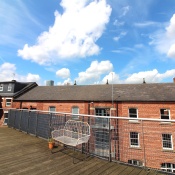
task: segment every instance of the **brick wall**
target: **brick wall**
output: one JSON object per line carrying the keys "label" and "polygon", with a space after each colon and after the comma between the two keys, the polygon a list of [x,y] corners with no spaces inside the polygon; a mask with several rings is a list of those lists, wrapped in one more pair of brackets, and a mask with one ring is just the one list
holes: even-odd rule
{"label": "brick wall", "polygon": [[[139,160],[143,163],[148,167],[156,168],[160,169],[161,163],[175,163],[175,149],[171,150],[163,150],[162,143],[162,133],[172,134],[173,141],[173,145],[175,145],[175,123],[167,123],[148,121],[140,122],[131,122],[128,120],[112,120],[111,126],[112,124],[115,130],[119,134],[116,136],[113,132],[112,137],[112,152],[115,152],[116,160],[120,159],[119,160],[123,162],[128,162],[128,160]],[[109,108],[111,116],[119,116],[128,117],[128,108],[138,108],[138,118],[149,118],[160,119],[160,108],[166,108],[170,109],[170,113],[171,119],[175,119],[175,105],[170,102],[159,102],[155,103],[151,102],[122,102],[114,103],[114,106],[112,106],[111,102],[95,102],[91,103],[87,102],[58,102],[60,101],[55,102],[49,101],[51,102],[21,102],[23,103],[15,102],[13,103],[13,107],[22,108],[26,108],[30,109],[31,106],[37,110],[41,110],[48,111],[50,106],[56,106],[56,111],[61,112],[72,113],[72,107],[79,107],[79,114],[88,114],[95,115],[95,108]],[[130,147],[130,140],[129,136],[130,132],[138,132],[140,145],[136,148]],[[92,144],[91,149],[94,148]]]}

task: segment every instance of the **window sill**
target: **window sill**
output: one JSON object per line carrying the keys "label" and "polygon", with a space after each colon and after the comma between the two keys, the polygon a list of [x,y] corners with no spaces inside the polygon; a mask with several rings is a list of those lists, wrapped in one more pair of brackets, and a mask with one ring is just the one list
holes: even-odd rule
{"label": "window sill", "polygon": [[141,148],[139,147],[130,146],[130,147],[128,148],[133,149],[141,150]]}
{"label": "window sill", "polygon": [[174,152],[174,150],[172,149],[162,149],[162,152]]}
{"label": "window sill", "polygon": [[165,122],[160,122],[160,125],[169,125],[173,124],[169,121]]}
{"label": "window sill", "polygon": [[[109,126],[107,125],[100,125],[96,124],[91,126],[93,127],[91,128],[98,129],[105,129],[109,130]],[[114,125],[113,127],[111,124],[110,129],[114,129]]]}
{"label": "window sill", "polygon": [[130,123],[140,124],[139,120],[129,120],[129,124]]}

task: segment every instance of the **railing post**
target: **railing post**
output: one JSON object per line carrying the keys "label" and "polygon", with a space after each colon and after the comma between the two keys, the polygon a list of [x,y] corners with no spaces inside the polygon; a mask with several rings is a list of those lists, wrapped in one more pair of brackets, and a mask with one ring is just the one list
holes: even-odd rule
{"label": "railing post", "polygon": [[[9,109],[8,112],[8,118],[7,122],[8,128],[10,123],[11,118],[10,120],[11,116],[11,109]],[[4,117],[5,119],[5,113],[3,113]]]}
{"label": "railing post", "polygon": [[111,153],[111,121],[109,117],[109,162],[113,161],[112,160]]}
{"label": "railing post", "polygon": [[13,127],[16,129],[15,125],[16,121],[16,112],[15,110],[14,120]]}
{"label": "railing post", "polygon": [[27,135],[29,132],[29,128],[30,116],[30,111],[28,111],[29,113],[28,117],[27,130]]}
{"label": "railing post", "polygon": [[35,135],[37,138],[37,134],[38,124],[38,116],[39,112],[36,112],[36,122]]}
{"label": "railing post", "polygon": [[50,115],[49,126],[49,130],[48,137],[51,138],[52,126],[52,113],[50,113],[49,117]]}
{"label": "railing post", "polygon": [[20,132],[21,130],[21,121],[23,110],[20,110],[20,118],[19,127]]}
{"label": "railing post", "polygon": [[143,120],[141,120],[142,131],[143,139],[143,146],[144,156],[143,154],[144,158],[144,167],[146,167],[146,157],[145,148],[144,137],[144,133],[143,124]]}
{"label": "railing post", "polygon": [[[87,151],[89,154],[90,142],[89,144],[90,141],[88,139]],[[90,126],[90,131],[91,129],[90,117],[88,115],[88,123]],[[91,134],[91,131],[90,132]]]}
{"label": "railing post", "polygon": [[65,116],[64,119],[65,124],[66,122],[66,114],[63,116]]}

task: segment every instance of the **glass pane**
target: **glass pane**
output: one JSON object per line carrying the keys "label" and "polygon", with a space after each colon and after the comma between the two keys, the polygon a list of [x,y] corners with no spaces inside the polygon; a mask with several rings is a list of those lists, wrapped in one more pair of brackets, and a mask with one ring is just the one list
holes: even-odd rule
{"label": "glass pane", "polygon": [[49,107],[49,111],[55,112],[56,110],[56,108],[54,107]]}
{"label": "glass pane", "polygon": [[161,119],[169,119],[169,109],[160,109],[161,117]]}
{"label": "glass pane", "polygon": [[129,111],[129,117],[136,118],[137,118],[137,109],[133,108],[130,108]]}

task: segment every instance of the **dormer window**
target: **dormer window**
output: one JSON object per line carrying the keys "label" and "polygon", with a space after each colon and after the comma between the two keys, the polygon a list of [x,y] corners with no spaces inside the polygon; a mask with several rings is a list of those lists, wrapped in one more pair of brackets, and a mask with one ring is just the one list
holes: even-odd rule
{"label": "dormer window", "polygon": [[8,86],[8,91],[11,91],[12,89],[12,85],[10,83]]}
{"label": "dormer window", "polygon": [[3,84],[0,84],[0,91],[3,91]]}

